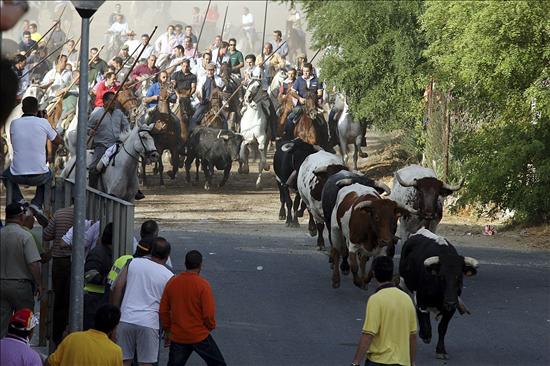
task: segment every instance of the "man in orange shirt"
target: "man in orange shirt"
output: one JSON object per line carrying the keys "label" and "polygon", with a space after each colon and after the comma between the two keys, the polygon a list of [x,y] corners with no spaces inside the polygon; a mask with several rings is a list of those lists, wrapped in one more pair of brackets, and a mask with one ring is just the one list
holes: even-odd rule
{"label": "man in orange shirt", "polygon": [[215,329],[215,304],[211,287],[207,280],[199,276],[202,266],[202,256],[199,251],[191,250],[186,254],[185,261],[186,271],[170,279],[165,288],[160,303],[159,313],[162,326],[169,336],[170,342],[169,358],[168,365],[173,366],[184,366],[194,350],[210,366],[226,366],[225,361],[210,332]]}

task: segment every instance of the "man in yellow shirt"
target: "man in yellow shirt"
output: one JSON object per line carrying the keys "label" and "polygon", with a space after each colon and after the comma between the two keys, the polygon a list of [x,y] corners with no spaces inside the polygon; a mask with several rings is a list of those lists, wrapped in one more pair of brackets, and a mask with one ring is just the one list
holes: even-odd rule
{"label": "man in yellow shirt", "polygon": [[115,330],[119,322],[121,314],[119,308],[110,304],[105,304],[98,309],[95,316],[95,323],[93,328],[82,332],[75,332],[70,334],[63,340],[54,353],[50,355],[45,364],[47,366],[73,366],[77,365],[96,366],[122,366],[122,351],[120,347],[111,340],[114,336]]}
{"label": "man in yellow shirt", "polygon": [[395,287],[392,281],[393,273],[393,262],[391,258],[384,256],[375,258],[372,264],[374,276],[380,285],[374,294],[370,296],[367,303],[365,320],[358,346],[351,366],[359,366],[362,359],[367,354],[365,366],[392,365],[410,366],[414,364],[416,349],[416,313],[411,298],[403,291]]}
{"label": "man in yellow shirt", "polygon": [[41,34],[37,32],[37,24],[35,23],[31,23],[29,26],[29,30],[31,34],[31,39],[36,42],[38,42],[41,40],[42,36]]}

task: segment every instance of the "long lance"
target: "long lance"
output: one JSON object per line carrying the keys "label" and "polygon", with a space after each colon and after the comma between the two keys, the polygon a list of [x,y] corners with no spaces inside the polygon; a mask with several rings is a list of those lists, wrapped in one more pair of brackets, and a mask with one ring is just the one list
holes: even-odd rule
{"label": "long lance", "polygon": [[60,21],[58,19],[50,28],[33,46],[26,51],[25,56],[27,56],[39,43],[40,42],[49,34]]}
{"label": "long lance", "polygon": [[[227,3],[225,11],[224,20],[223,19],[222,29],[220,35],[220,48],[221,46],[221,42],[223,42],[223,38],[225,27],[228,11],[228,9],[229,3]],[[221,63],[221,56],[218,47],[218,53],[216,61],[216,65],[217,64]]]}
{"label": "long lance", "polygon": [[[243,86],[243,84],[241,84],[226,101],[214,116],[213,118],[216,118],[221,112],[229,103],[230,101],[237,93]],[[271,53],[259,66],[261,68],[277,51],[288,41],[283,41],[276,50]]]}
{"label": "long lance", "polygon": [[211,0],[209,0],[205,15],[203,20],[197,41],[197,46],[196,44],[192,59],[196,59],[195,58],[199,45],[203,31],[203,30],[208,13],[211,4]]}
{"label": "long lance", "polygon": [[[59,102],[63,100],[65,96],[79,79],[79,77],[76,77],[61,95],[60,95],[55,98],[58,98],[54,104],[48,109],[50,110],[48,114],[49,116],[55,109],[55,108]],[[89,60],[88,65],[89,66],[99,55],[105,46],[106,45],[102,45],[98,52],[93,58]]]}
{"label": "long lance", "polygon": [[128,61],[129,60],[131,59],[134,54],[140,47],[139,46],[134,49],[134,50],[130,55],[123,63],[120,69],[115,73],[115,78],[118,74],[124,67]]}
{"label": "long lance", "polygon": [[265,4],[264,21],[263,28],[263,32],[261,48],[261,52],[262,60],[264,57],[264,51],[265,34],[267,19],[268,1],[269,0],[266,0]]}
{"label": "long lance", "polygon": [[321,49],[317,50],[316,52],[309,62],[310,63],[314,62],[313,61],[319,53],[320,53]]}
{"label": "long lance", "polygon": [[21,79],[27,75],[27,74],[31,73],[34,69],[47,60],[50,56],[54,54],[59,50],[67,43],[70,41],[68,39],[67,41],[51,52],[39,62],[29,70],[22,75],[19,79]]}
{"label": "long lance", "polygon": [[[118,96],[124,85],[130,76],[131,72],[138,62],[139,59],[152,38],[158,27],[159,26],[155,26],[149,37],[148,42],[144,45],[135,61],[119,87],[116,92],[114,96],[106,107],[104,113],[94,127],[93,130],[96,132],[106,115],[109,109],[115,102]],[[87,146],[93,137],[93,136],[89,136],[87,142]]]}

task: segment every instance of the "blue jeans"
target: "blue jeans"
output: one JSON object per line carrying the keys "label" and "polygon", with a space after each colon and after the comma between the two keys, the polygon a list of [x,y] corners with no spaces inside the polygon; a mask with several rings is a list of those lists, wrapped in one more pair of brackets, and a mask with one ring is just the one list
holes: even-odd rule
{"label": "blue jeans", "polygon": [[10,167],[3,172],[3,176],[6,178],[4,182],[7,188],[10,187],[13,193],[12,198],[12,202],[18,202],[24,198],[18,185],[21,184],[32,186],[36,186],[36,192],[34,197],[30,203],[42,208],[42,204],[43,206],[46,185],[52,180],[52,173],[49,169],[47,173],[26,175],[13,175],[11,172]]}
{"label": "blue jeans", "polygon": [[[206,104],[200,104],[198,105],[196,110],[191,119],[189,126],[189,132],[191,132],[194,128],[198,126],[202,120],[205,114],[208,112],[210,104]],[[223,125],[223,129],[228,129],[228,127],[226,119],[223,113],[219,113],[218,116],[222,121]]]}
{"label": "blue jeans", "polygon": [[208,334],[208,337],[199,343],[191,344],[184,344],[176,343],[172,341],[170,345],[168,366],[184,366],[192,353],[194,351],[205,361],[208,366],[226,366],[224,359],[212,336]]}

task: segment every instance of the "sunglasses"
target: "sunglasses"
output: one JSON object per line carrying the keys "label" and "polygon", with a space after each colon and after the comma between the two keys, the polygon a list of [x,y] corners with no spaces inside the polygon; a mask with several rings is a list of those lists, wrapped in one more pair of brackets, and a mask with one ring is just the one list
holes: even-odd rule
{"label": "sunglasses", "polygon": [[228,45],[230,46],[236,46],[236,44],[235,43],[231,43],[231,44]]}

